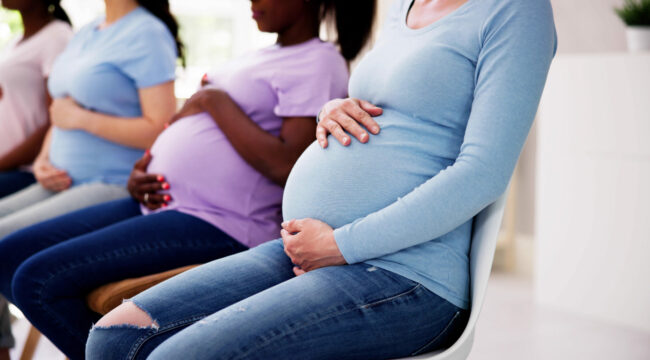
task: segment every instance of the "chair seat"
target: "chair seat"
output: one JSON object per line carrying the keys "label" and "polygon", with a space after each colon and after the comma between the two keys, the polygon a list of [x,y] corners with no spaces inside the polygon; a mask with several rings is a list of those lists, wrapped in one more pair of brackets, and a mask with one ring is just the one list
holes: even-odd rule
{"label": "chair seat", "polygon": [[141,277],[127,279],[107,284],[100,287],[91,292],[87,297],[87,303],[90,309],[102,315],[104,315],[122,303],[123,299],[128,299],[147,289],[172,277],[200,265],[191,265],[155,274]]}

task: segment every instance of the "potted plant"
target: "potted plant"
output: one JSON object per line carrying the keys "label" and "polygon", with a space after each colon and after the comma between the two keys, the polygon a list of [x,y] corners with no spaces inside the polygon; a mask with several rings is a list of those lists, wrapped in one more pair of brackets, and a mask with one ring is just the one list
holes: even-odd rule
{"label": "potted plant", "polygon": [[633,52],[646,51],[650,51],[650,0],[625,0],[623,7],[614,9],[620,18],[624,21],[627,26],[627,40],[629,50]]}

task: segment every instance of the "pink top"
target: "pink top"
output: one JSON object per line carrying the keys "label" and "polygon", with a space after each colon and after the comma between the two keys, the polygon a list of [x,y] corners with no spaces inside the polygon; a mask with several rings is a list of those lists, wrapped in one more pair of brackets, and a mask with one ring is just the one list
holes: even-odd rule
{"label": "pink top", "polygon": [[73,34],[71,27],[63,21],[55,20],[47,25],[37,33],[23,42],[20,36],[8,44],[0,53],[0,156],[4,155],[21,143],[40,127],[48,122],[48,110],[46,104],[46,93],[45,80],[49,75],[53,63],[57,56],[63,51]]}
{"label": "pink top", "polygon": [[[206,112],[178,120],[158,137],[151,150],[153,158],[147,172],[164,174],[171,187],[169,191],[173,198],[168,207],[157,211],[175,210],[195,216],[212,224],[243,244],[252,247],[269,240],[279,237],[283,188],[265,177],[245,162],[235,150],[210,116]],[[348,72],[346,62],[332,44],[313,39],[304,43],[288,47],[272,46],[231,62],[209,77],[213,86],[225,90],[250,118],[262,128],[275,136],[279,135],[283,119],[287,117],[315,117],[320,109],[328,100],[347,96]],[[150,212],[143,206],[144,215]]]}

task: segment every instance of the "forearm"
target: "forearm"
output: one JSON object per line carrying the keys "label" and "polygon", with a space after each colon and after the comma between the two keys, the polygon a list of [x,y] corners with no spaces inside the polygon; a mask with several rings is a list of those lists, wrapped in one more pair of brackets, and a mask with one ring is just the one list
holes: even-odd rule
{"label": "forearm", "polygon": [[39,128],[30,136],[4,156],[0,157],[0,171],[5,171],[15,169],[21,166],[31,164],[35,159],[39,153],[49,128],[49,123]]}
{"label": "forearm", "polygon": [[79,121],[79,127],[83,130],[87,131],[92,134],[107,140],[127,146],[136,148],[145,149],[150,147],[164,127],[163,122],[153,120],[146,117],[137,117],[129,118],[113,116],[94,112],[87,110],[82,110],[81,121]]}
{"label": "forearm", "polygon": [[300,155],[302,150],[288,144],[280,138],[268,133],[249,118],[227,94],[223,93],[220,95],[228,98],[221,101],[203,101],[202,106],[211,116],[225,135],[233,147],[246,162],[259,172],[279,185],[284,185],[291,169]]}

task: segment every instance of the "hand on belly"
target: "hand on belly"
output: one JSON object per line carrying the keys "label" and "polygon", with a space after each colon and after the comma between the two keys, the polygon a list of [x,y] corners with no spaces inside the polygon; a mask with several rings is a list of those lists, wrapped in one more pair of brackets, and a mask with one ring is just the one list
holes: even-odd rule
{"label": "hand on belly", "polygon": [[335,241],[333,228],[321,221],[312,219],[302,219],[300,220],[293,220],[282,223],[282,228],[281,233],[284,245],[285,252],[290,258],[292,262],[296,265],[293,270],[297,277],[309,271],[324,267],[341,265],[345,265],[346,263]]}

